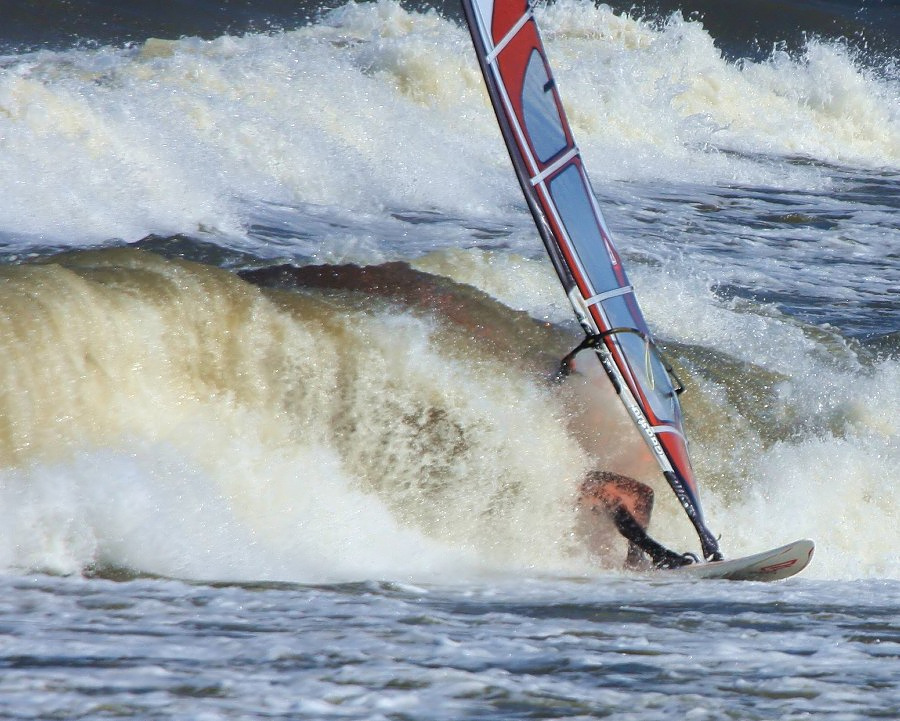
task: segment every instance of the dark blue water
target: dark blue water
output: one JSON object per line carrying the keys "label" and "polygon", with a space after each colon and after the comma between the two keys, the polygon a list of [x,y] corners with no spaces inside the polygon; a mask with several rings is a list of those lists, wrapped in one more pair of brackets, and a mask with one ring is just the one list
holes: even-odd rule
{"label": "dark blue water", "polygon": [[[162,3],[151,0],[132,0],[127,2],[50,0],[22,2],[4,0],[0,5],[0,50],[46,47],[56,49],[86,43],[115,44],[142,41],[149,37],[177,38],[184,36],[216,37],[220,35],[295,28],[319,17],[323,11],[344,4],[339,0],[172,0]],[[678,11],[688,19],[700,19],[720,47],[731,57],[763,57],[776,47],[798,50],[809,38],[844,39],[854,47],[879,56],[895,56],[900,45],[900,4],[894,0],[841,1],[763,0],[613,0],[607,4],[615,10],[663,20]],[[453,0],[403,2],[410,9],[434,8],[447,17],[462,20],[459,4]]]}

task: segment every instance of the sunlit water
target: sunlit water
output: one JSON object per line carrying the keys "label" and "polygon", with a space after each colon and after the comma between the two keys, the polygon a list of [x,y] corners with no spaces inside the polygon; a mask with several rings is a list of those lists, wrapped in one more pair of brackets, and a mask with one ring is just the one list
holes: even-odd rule
{"label": "sunlit water", "polygon": [[[524,718],[859,719],[897,717],[900,596],[897,513],[900,269],[897,214],[900,185],[900,107],[896,60],[825,37],[742,61],[723,55],[704,25],[675,16],[658,23],[567,0],[537,12],[577,141],[649,322],[689,385],[683,400],[705,512],[727,555],[741,555],[807,535],[819,544],[811,567],[799,578],[770,586],[637,577],[616,572],[623,548],[587,549],[575,522],[572,496],[585,469],[602,466],[633,474],[657,488],[654,534],[675,548],[694,549],[693,533],[607,391],[581,377],[559,389],[545,383],[549,368],[579,338],[513,178],[465,31],[456,21],[386,2],[348,7],[291,30],[14,53],[0,58],[0,565],[0,718]],[[277,264],[379,264],[396,287],[327,289],[245,282],[233,272]]]}

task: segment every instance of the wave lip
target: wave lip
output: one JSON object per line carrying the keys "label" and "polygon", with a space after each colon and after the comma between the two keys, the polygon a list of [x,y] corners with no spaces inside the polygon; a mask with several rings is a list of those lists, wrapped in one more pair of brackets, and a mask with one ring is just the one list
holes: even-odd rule
{"label": "wave lip", "polygon": [[[0,400],[0,565],[5,570],[50,570],[61,574],[108,567],[185,579],[323,581],[418,577],[523,567],[584,568],[582,559],[567,554],[571,499],[586,456],[562,423],[560,406],[536,374],[484,341],[466,351],[462,341],[475,325],[445,328],[429,310],[346,287],[323,292],[310,283],[291,292],[259,290],[226,271],[128,249],[72,253],[41,264],[4,267],[0,284],[0,373],[5,391]],[[493,326],[522,343],[515,326],[529,322],[538,338],[547,335],[541,326],[472,292],[445,288],[435,303],[455,302],[472,313],[493,313]],[[413,271],[389,266],[384,271],[411,282],[441,284]]]}

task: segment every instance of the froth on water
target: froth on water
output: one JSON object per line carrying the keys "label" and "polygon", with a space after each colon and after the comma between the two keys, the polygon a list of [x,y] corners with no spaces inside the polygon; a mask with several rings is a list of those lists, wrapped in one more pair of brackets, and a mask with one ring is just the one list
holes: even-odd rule
{"label": "froth on water", "polygon": [[125,249],[71,254],[34,265],[7,267],[3,274],[3,401],[0,440],[4,526],[0,557],[4,568],[39,568],[67,572],[104,564],[149,573],[200,578],[283,578],[299,580],[425,574],[455,567],[563,567],[579,561],[569,533],[577,480],[592,460],[567,417],[577,414],[572,395],[549,385],[550,356],[560,345],[560,334],[475,292],[400,265],[386,268],[379,277],[408,296],[380,298],[377,289],[350,288],[352,277],[328,290],[309,280],[289,290],[261,290],[228,272]]}
{"label": "froth on water", "polygon": [[[0,286],[3,389],[0,433],[1,567],[69,572],[108,566],[177,577],[305,580],[414,577],[520,569],[559,573],[589,573],[619,564],[621,549],[614,536],[604,556],[592,556],[575,529],[574,498],[582,475],[592,467],[624,472],[656,485],[658,504],[653,531],[669,543],[691,548],[691,530],[590,356],[582,360],[579,374],[561,386],[548,382],[572,335],[499,303],[470,286],[394,263],[365,270],[354,266],[282,267],[235,273],[130,249],[71,253],[34,264],[5,267]],[[684,404],[711,526],[724,532],[723,544],[734,556],[801,535],[831,534],[820,569],[830,574],[845,574],[862,551],[871,574],[891,573],[881,533],[860,531],[855,519],[884,527],[894,500],[884,478],[892,432],[868,409],[842,400],[811,424],[804,420],[806,397],[792,397],[797,385],[810,384],[740,360],[739,335],[733,356],[675,344],[668,349],[693,387]],[[857,383],[882,383],[897,367],[889,362],[858,374]],[[803,338],[786,326],[784,338]]]}

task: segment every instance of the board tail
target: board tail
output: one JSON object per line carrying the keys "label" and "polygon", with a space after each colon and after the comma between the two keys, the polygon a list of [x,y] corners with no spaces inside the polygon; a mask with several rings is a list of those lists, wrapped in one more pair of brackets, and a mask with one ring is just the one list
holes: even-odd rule
{"label": "board tail", "polygon": [[695,578],[753,581],[774,581],[786,579],[803,571],[811,562],[815,548],[814,541],[807,539],[802,539],[777,548],[747,556],[723,561],[691,565],[654,572],[659,573],[680,575]]}

